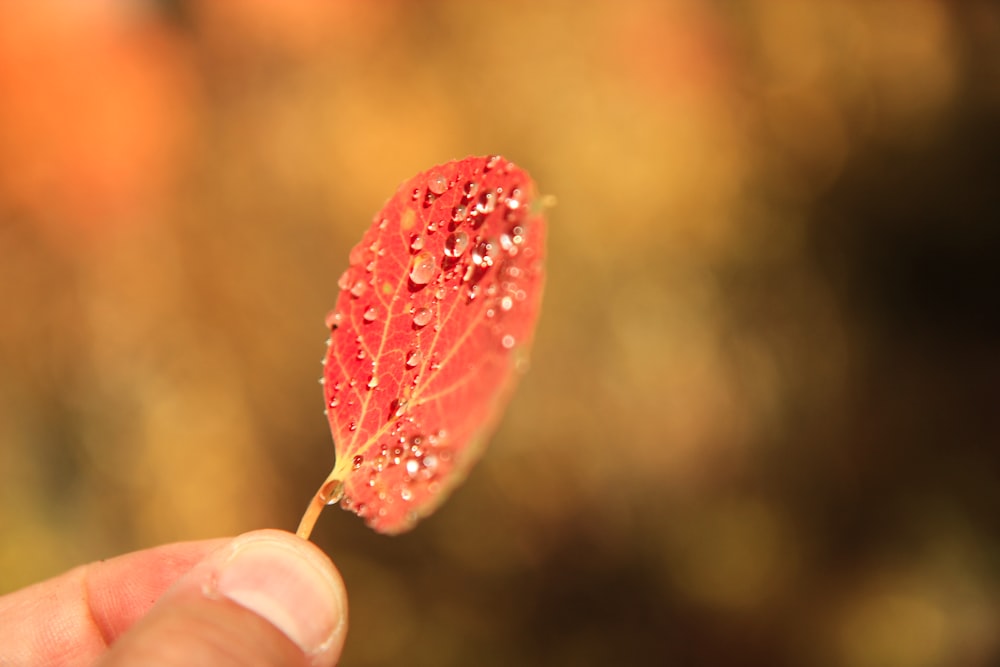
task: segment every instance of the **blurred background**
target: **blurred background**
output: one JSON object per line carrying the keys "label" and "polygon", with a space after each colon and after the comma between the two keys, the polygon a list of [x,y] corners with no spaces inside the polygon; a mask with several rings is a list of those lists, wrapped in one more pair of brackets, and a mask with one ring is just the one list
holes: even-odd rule
{"label": "blurred background", "polygon": [[783,0],[469,3],[384,1],[36,0],[0,8],[0,593],[122,551],[267,527],[292,529],[334,460],[318,383],[327,314],[350,248],[400,182],[431,165],[470,154],[501,153],[528,169],[558,204],[551,212],[547,294],[531,366],[480,466],[437,514],[401,538],[378,537],[352,515],[331,508],[313,536],[343,571],[353,607],[344,665],[787,665],[911,667],[1000,663],[1000,245],[1000,8],[993,2],[926,0]]}

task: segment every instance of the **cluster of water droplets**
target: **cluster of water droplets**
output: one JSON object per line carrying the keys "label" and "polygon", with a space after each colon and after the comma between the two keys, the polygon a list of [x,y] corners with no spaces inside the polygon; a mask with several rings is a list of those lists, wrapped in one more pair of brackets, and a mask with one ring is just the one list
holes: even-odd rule
{"label": "cluster of water droplets", "polygon": [[370,516],[369,506],[362,501],[356,501],[349,493],[341,499],[342,508],[356,512],[360,516],[373,519],[388,514],[387,506],[397,502],[412,503],[420,493],[434,494],[440,490],[441,481],[451,468],[453,455],[444,430],[431,433],[391,436],[366,453],[353,456],[351,463],[352,473],[360,480],[361,488],[355,492],[358,497],[372,495],[378,501],[375,512]]}

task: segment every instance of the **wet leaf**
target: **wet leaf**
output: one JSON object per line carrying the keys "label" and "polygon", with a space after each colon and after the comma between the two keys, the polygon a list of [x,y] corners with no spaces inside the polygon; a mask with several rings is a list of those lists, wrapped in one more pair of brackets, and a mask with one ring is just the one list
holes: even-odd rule
{"label": "wet leaf", "polygon": [[539,311],[543,284],[544,225],[531,179],[524,171],[498,156],[467,158],[435,167],[404,183],[378,215],[350,256],[350,265],[339,281],[341,291],[334,310],[326,318],[332,333],[324,367],[324,395],[336,452],[336,465],[303,520],[299,533],[307,536],[323,504],[335,502],[365,518],[370,527],[385,534],[406,531],[438,506],[480,456],[520,374],[526,369],[528,352]]}

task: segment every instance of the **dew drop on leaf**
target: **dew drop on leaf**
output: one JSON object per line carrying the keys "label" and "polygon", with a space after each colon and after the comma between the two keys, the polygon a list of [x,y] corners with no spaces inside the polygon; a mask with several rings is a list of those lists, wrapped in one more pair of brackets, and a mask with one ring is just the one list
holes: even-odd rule
{"label": "dew drop on leaf", "polygon": [[492,212],[495,208],[496,202],[496,197],[494,193],[490,192],[483,192],[480,196],[475,208],[476,212],[480,214],[484,214]]}
{"label": "dew drop on leaf", "polygon": [[472,255],[472,260],[475,265],[484,268],[492,266],[497,253],[497,248],[495,243],[484,240],[477,245]]}
{"label": "dew drop on leaf", "polygon": [[376,318],[377,312],[374,306],[370,306],[363,312],[363,319],[367,322],[373,322]]}
{"label": "dew drop on leaf", "polygon": [[426,326],[432,320],[432,313],[427,307],[421,307],[414,312],[413,323],[418,327]]}
{"label": "dew drop on leaf", "polygon": [[444,253],[447,257],[455,258],[460,257],[465,251],[469,244],[468,234],[460,230],[449,235],[445,242]]}
{"label": "dew drop on leaf", "polygon": [[406,358],[406,367],[412,368],[420,364],[422,360],[423,356],[422,351],[418,349],[414,349],[409,352]]}
{"label": "dew drop on leaf", "polygon": [[436,269],[433,254],[427,251],[424,251],[415,256],[412,265],[409,276],[410,280],[417,285],[423,285],[428,283],[433,277]]}
{"label": "dew drop on leaf", "polygon": [[343,320],[343,315],[338,311],[331,311],[327,316],[325,322],[326,328],[331,329],[339,327]]}
{"label": "dew drop on leaf", "polygon": [[438,174],[429,178],[427,186],[429,191],[436,195],[441,195],[447,190],[447,179],[442,175]]}

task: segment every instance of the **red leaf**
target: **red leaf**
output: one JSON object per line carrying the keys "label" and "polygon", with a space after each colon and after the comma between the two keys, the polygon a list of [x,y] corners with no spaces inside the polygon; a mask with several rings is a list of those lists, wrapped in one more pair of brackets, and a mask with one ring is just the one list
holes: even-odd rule
{"label": "red leaf", "polygon": [[303,519],[299,534],[308,534],[323,503],[337,502],[361,516],[379,533],[397,533],[410,529],[418,519],[433,512],[478,458],[526,364],[543,289],[544,220],[534,204],[534,185],[527,173],[498,156],[458,160],[433,168],[404,183],[376,217],[359,244],[350,252],[350,266],[338,282],[341,290],[335,309],[326,317],[331,334],[324,375],[324,393],[337,456],[336,465]]}

